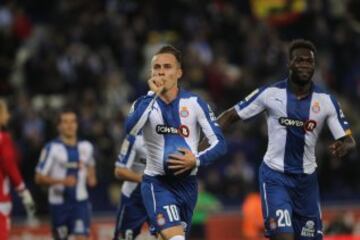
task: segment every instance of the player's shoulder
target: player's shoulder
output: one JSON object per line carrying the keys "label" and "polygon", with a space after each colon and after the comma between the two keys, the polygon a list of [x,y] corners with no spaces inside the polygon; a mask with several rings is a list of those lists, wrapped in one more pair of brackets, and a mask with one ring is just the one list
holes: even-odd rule
{"label": "player's shoulder", "polygon": [[85,139],[79,139],[78,142],[79,147],[83,148],[92,149],[93,149],[93,144],[89,141]]}
{"label": "player's shoulder", "polygon": [[198,94],[182,89],[180,91],[180,97],[182,101],[186,101],[190,102],[194,104],[199,104],[201,105],[206,104],[205,100]]}
{"label": "player's shoulder", "polygon": [[317,95],[319,100],[322,102],[328,103],[332,103],[333,105],[337,105],[337,100],[334,94],[333,94],[328,90],[316,84],[314,84],[313,87],[313,93]]}
{"label": "player's shoulder", "polygon": [[62,141],[58,138],[54,138],[56,139],[52,139],[47,142],[44,144],[44,148],[49,149],[53,147],[63,146],[63,145]]}

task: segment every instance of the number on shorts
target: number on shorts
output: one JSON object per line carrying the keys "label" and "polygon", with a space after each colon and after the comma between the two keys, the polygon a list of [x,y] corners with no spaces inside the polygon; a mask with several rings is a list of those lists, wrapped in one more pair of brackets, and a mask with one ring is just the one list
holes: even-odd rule
{"label": "number on shorts", "polygon": [[283,210],[282,209],[278,209],[276,212],[276,216],[278,217],[278,226],[280,227],[291,226],[291,220],[289,212],[287,209]]}
{"label": "number on shorts", "polygon": [[177,209],[178,208],[174,205],[168,205],[164,206],[164,208],[166,211],[169,218],[170,223],[171,222],[175,221],[179,221],[180,220],[179,215]]}

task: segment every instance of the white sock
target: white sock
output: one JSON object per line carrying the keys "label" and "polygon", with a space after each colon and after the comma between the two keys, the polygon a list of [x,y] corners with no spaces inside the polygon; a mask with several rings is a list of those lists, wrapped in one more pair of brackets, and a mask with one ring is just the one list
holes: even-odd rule
{"label": "white sock", "polygon": [[170,240],[185,240],[185,237],[180,235],[176,235],[178,236],[175,236],[169,239]]}

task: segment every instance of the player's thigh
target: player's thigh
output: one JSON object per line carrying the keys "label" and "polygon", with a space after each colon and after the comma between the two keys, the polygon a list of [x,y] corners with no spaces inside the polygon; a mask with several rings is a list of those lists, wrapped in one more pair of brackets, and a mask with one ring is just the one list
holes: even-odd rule
{"label": "player's thigh", "polygon": [[303,178],[301,183],[293,194],[294,207],[293,212],[293,222],[296,239],[322,239],[323,235],[322,230],[322,226],[320,204],[319,190],[316,173],[313,173]]}
{"label": "player's thigh", "polygon": [[141,185],[141,189],[143,200],[150,223],[150,230],[154,233],[160,233],[164,229],[170,228],[176,226],[181,226],[184,235],[183,225],[180,216],[180,212],[179,203],[176,196],[165,187],[159,181],[154,178],[148,178],[145,176]]}
{"label": "player's thigh", "polygon": [[269,169],[268,167],[263,164],[260,169],[259,179],[261,196],[262,200],[262,210],[264,219],[265,235],[271,237],[281,234],[286,233],[292,234],[294,232],[293,228],[292,217],[293,210],[292,201],[287,189],[287,188],[284,184],[284,180],[282,174]]}
{"label": "player's thigh", "polygon": [[68,220],[70,212],[70,210],[66,204],[61,204],[57,205],[53,204],[51,205],[50,206],[50,210],[52,225],[52,230],[53,238],[56,240],[60,240],[67,239],[69,232],[69,224]]}
{"label": "player's thigh", "polygon": [[83,236],[89,236],[90,232],[91,207],[91,205],[89,201],[83,201],[72,204],[70,217],[69,232],[70,234],[78,237]]}
{"label": "player's thigh", "polygon": [[8,239],[10,230],[10,217],[8,215],[0,213],[0,239]]}

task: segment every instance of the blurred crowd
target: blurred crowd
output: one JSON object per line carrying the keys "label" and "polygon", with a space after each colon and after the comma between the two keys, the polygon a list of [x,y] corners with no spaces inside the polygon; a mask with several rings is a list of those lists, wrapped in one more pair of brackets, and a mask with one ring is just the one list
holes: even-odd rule
{"label": "blurred crowd", "polygon": [[[40,212],[46,212],[44,191],[33,184],[34,168],[38,160],[40,150],[46,141],[56,137],[56,112],[64,106],[75,107],[79,114],[80,136],[93,142],[96,147],[97,165],[99,184],[92,196],[95,210],[113,210],[120,183],[113,178],[113,167],[123,136],[123,123],[132,102],[138,97],[146,93],[150,59],[153,53],[165,43],[170,43],[183,51],[185,76],[181,80],[182,87],[195,91],[211,103],[217,114],[236,103],[256,88],[265,83],[281,80],[287,76],[287,43],[295,38],[303,38],[313,41],[318,48],[317,65],[314,81],[337,96],[351,125],[355,139],[360,143],[360,112],[356,102],[360,101],[360,2],[355,0],[338,1],[334,0],[178,0],[174,1],[160,0],[52,0],[22,1],[2,0],[0,6],[0,95],[7,98],[12,110],[12,130],[22,155],[21,168],[25,178],[40,204]],[[220,199],[225,206],[238,206],[247,193],[257,189],[257,168],[266,149],[267,135],[265,122],[259,119],[249,123],[241,123],[226,134],[229,144],[229,151],[226,157],[217,161],[214,165],[199,172],[206,189]],[[360,162],[356,152],[341,160],[331,159],[326,149],[333,138],[328,131],[321,138],[317,150],[322,197],[323,201],[360,201],[360,177],[358,173]]]}

